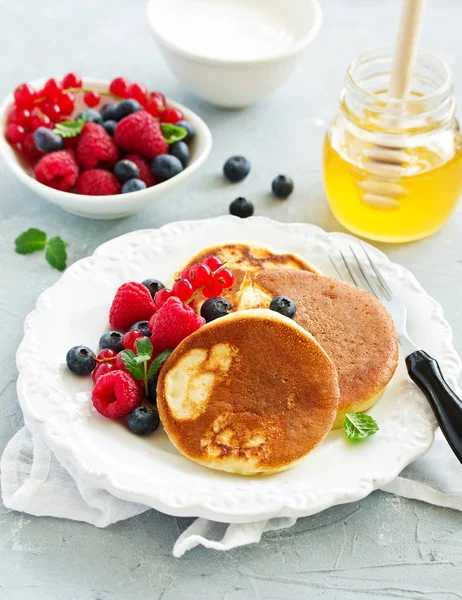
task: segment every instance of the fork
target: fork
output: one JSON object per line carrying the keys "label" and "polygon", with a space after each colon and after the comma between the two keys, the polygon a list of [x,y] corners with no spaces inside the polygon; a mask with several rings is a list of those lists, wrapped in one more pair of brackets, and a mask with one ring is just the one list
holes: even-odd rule
{"label": "fork", "polygon": [[[350,246],[352,258],[348,259],[340,249],[340,255],[349,277],[356,286],[371,292],[388,310],[392,317],[398,334],[399,342],[405,356],[405,361],[408,373],[413,382],[417,385],[426,397],[433,411],[441,430],[457,458],[462,464],[462,402],[448,385],[444,378],[437,361],[417,346],[409,336],[406,330],[406,308],[397,296],[393,292],[370,255],[365,246],[361,244],[365,259],[360,259],[354,248]],[[346,280],[330,255],[331,262],[340,278]]]}

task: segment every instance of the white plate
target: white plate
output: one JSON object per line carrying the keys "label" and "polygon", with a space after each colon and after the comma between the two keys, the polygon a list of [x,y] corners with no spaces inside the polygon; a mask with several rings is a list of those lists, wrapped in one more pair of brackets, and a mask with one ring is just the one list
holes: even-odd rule
{"label": "white plate", "polygon": [[[26,419],[40,425],[47,443],[63,464],[92,483],[121,498],[145,504],[171,515],[200,516],[226,522],[245,522],[277,516],[307,516],[336,504],[357,500],[394,479],[405,466],[425,452],[431,444],[436,423],[426,400],[407,377],[402,358],[396,374],[382,399],[370,412],[380,425],[380,431],[368,440],[354,444],[347,442],[341,430],[331,432],[321,446],[293,469],[273,476],[248,478],[213,471],[189,461],[177,452],[161,430],[147,439],[135,436],[118,423],[99,416],[90,404],[91,379],[74,377],[65,367],[64,358],[69,347],[80,343],[96,348],[101,332],[108,327],[108,311],[116,289],[124,282],[152,277],[167,280],[175,268],[206,245],[232,241],[254,241],[269,245],[277,251],[291,251],[300,254],[327,274],[334,274],[327,255],[356,241],[345,234],[327,233],[313,225],[280,223],[262,218],[242,220],[230,216],[211,220],[173,223],[160,229],[133,232],[104,244],[91,256],[72,265],[57,283],[39,297],[36,310],[26,318],[25,336],[16,356],[19,370],[18,395]],[[394,289],[409,308],[409,332],[415,341],[437,358],[450,385],[455,388],[461,362],[452,344],[451,330],[438,303],[426,294],[412,275],[404,268],[391,262],[372,246],[370,251]]]}

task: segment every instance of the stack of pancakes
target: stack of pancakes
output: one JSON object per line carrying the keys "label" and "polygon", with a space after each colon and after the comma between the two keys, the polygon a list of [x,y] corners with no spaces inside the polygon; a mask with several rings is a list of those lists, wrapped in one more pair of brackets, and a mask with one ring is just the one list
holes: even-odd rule
{"label": "stack of pancakes", "polygon": [[[398,355],[397,337],[390,314],[376,298],[353,285],[322,275],[306,261],[292,254],[277,254],[266,248],[244,244],[231,244],[204,250],[183,267],[199,262],[209,255],[216,255],[225,260],[236,259],[232,267],[236,280],[234,286],[224,292],[234,308],[232,313],[205,326],[180,344],[165,364],[158,382],[158,407],[164,427],[172,442],[185,456],[208,467],[242,474],[271,473],[289,468],[313,450],[324,438],[332,427],[342,426],[346,412],[368,410],[379,398],[396,370]],[[296,303],[297,311],[293,320],[268,310],[271,300],[278,295],[288,296]]]}

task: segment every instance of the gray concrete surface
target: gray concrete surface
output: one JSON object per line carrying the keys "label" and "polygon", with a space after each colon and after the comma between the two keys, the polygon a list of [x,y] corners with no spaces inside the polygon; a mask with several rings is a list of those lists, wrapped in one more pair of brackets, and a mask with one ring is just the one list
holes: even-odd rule
{"label": "gray concrete surface", "polygon": [[[39,0],[1,0],[0,93],[2,97],[21,81],[74,70],[98,77],[125,75],[159,89],[190,106],[206,119],[214,135],[214,149],[205,167],[189,185],[164,198],[136,217],[109,223],[86,221],[47,204],[19,183],[0,160],[0,246],[1,268],[0,303],[0,451],[23,422],[15,395],[14,354],[21,338],[23,318],[33,308],[37,295],[60,277],[40,256],[16,256],[12,249],[15,236],[31,225],[68,240],[71,262],[89,254],[102,242],[137,228],[156,227],[173,220],[210,217],[226,213],[229,201],[239,194],[254,199],[257,213],[285,221],[313,222],[331,231],[340,229],[328,211],[321,184],[321,147],[325,126],[335,110],[347,62],[364,48],[392,43],[399,7],[398,0],[323,0],[324,22],[320,36],[309,49],[302,71],[273,97],[243,112],[223,112],[193,97],[173,79],[159,57],[144,18],[144,3],[119,0]],[[377,492],[360,502],[334,508],[313,517],[299,520],[293,529],[267,534],[261,544],[220,554],[198,548],[179,561],[170,555],[174,540],[190,521],[151,512],[101,531],[86,524],[17,514],[0,506],[0,598],[19,600],[142,600],[147,599],[178,600],[264,600],[397,598],[439,600],[462,598],[462,521],[461,514]],[[442,232],[417,244],[385,248],[390,257],[411,269],[425,287],[442,303],[454,330],[456,348],[462,351],[462,317],[459,304],[462,287],[462,204]],[[455,0],[429,0],[423,36],[425,48],[443,53],[454,67],[458,101],[462,106],[462,37],[460,31],[462,4]],[[235,152],[248,156],[254,166],[250,178],[236,188],[224,185],[219,175],[223,160]],[[282,171],[293,175],[297,189],[289,201],[281,204],[267,194],[272,177]]]}

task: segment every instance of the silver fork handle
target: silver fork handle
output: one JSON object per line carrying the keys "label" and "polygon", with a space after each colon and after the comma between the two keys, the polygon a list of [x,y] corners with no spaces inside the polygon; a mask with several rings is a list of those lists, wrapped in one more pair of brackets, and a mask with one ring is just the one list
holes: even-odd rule
{"label": "silver fork handle", "polygon": [[417,350],[406,357],[406,365],[410,377],[422,391],[428,400],[442,431],[458,460],[462,463],[462,401],[449,386],[442,375],[438,362],[422,350]]}

